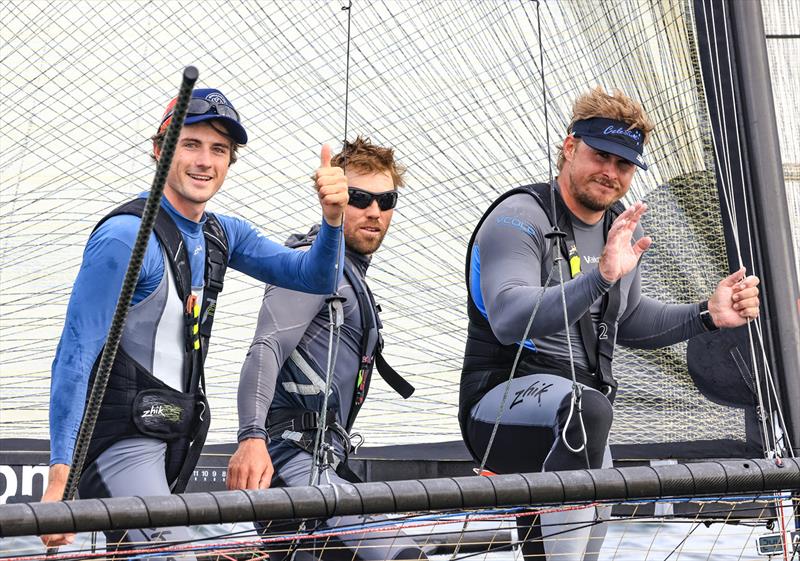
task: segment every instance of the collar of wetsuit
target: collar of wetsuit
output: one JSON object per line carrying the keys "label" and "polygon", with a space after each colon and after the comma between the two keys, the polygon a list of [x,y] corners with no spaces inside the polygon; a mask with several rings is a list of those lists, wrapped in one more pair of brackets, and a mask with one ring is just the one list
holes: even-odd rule
{"label": "collar of wetsuit", "polygon": [[346,258],[350,261],[357,271],[364,277],[371,261],[371,256],[364,255],[351,250],[348,248],[346,248],[345,253]]}

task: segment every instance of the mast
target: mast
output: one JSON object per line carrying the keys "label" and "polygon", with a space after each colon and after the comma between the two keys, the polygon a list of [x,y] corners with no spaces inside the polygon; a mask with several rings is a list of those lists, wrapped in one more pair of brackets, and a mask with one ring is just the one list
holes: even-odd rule
{"label": "mast", "polygon": [[[765,349],[778,389],[789,435],[796,454],[800,432],[800,297],[795,265],[797,258],[793,247],[769,65],[761,4],[760,0],[694,0],[704,78],[717,150],[717,175],[719,188],[723,190],[720,150],[728,149],[727,164],[732,190],[737,192],[736,215],[742,260],[749,273],[756,272],[761,278],[762,320]],[[728,259],[733,271],[738,267],[738,257],[728,235]],[[724,210],[722,218],[727,234],[735,227]],[[751,230],[748,242],[747,227]]]}

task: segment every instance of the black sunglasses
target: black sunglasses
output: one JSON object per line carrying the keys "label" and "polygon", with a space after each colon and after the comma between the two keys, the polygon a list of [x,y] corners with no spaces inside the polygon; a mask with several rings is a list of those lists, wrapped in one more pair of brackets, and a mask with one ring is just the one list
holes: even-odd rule
{"label": "black sunglasses", "polygon": [[[227,117],[232,119],[239,123],[240,119],[237,111],[231,107],[227,105],[219,103],[213,103],[205,99],[197,98],[192,98],[188,105],[187,115],[203,115],[209,113],[212,109],[217,115]],[[162,125],[172,116],[174,111],[169,111],[162,120]]]}
{"label": "black sunglasses", "polygon": [[349,199],[348,204],[360,209],[366,209],[372,204],[373,200],[377,200],[379,208],[383,212],[394,208],[397,203],[399,193],[395,190],[379,193],[374,193],[354,187],[348,187],[348,191]]}

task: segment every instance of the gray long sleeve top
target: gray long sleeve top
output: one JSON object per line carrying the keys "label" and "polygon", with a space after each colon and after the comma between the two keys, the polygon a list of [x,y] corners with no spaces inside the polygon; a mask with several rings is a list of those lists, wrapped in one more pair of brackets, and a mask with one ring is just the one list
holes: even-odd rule
{"label": "gray long sleeve top", "polygon": [[[560,360],[569,361],[569,353],[565,345],[564,318],[557,269],[548,287],[542,287],[542,266],[552,260],[549,241],[543,235],[552,229],[547,216],[538,203],[528,194],[516,194],[503,201],[485,220],[476,237],[470,281],[474,298],[479,286],[479,295],[475,303],[488,320],[495,335],[502,344],[513,344],[525,339],[528,346]],[[621,299],[617,340],[620,344],[640,348],[656,348],[685,340],[703,331],[698,304],[669,305],[641,295],[641,274],[638,266],[621,280]],[[588,363],[577,323],[581,316],[589,309],[596,324],[600,318],[602,297],[612,286],[601,276],[597,267],[604,244],[602,221],[591,226],[571,215],[576,244],[580,253],[582,274],[571,280],[568,263],[561,261],[573,354],[577,365],[586,369]],[[524,332],[535,304],[541,297],[541,303],[529,333]],[[640,227],[636,227],[635,239],[644,235]]]}
{"label": "gray long sleeve top", "polygon": [[[267,438],[266,425],[267,416],[271,407],[317,409],[323,393],[313,386],[324,385],[329,341],[329,314],[325,295],[313,295],[267,285],[258,320],[255,334],[241,371],[238,393],[239,441],[248,438]],[[358,300],[345,275],[339,284],[339,294],[344,297],[344,322],[341,329],[341,340],[335,367],[329,406],[338,409],[339,422],[343,426],[350,412],[361,355],[362,329]],[[302,379],[287,379],[280,375],[284,364],[296,352],[302,355],[295,361],[304,361],[318,378],[313,380],[302,374]],[[347,250],[344,258],[363,279],[370,261],[369,257]]]}

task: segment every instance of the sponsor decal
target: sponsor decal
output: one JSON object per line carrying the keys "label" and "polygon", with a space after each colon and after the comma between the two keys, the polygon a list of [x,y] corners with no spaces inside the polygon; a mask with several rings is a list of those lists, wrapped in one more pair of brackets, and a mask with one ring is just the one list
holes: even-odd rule
{"label": "sponsor decal", "polygon": [[616,127],[611,125],[605,128],[602,134],[611,135],[621,135],[629,137],[637,143],[641,142],[642,136],[641,131],[637,129],[629,130],[622,127]]}
{"label": "sponsor decal", "polygon": [[215,313],[216,305],[216,299],[208,299],[208,303],[204,314],[201,319],[200,323],[205,323],[209,318],[213,318]]}
{"label": "sponsor decal", "polygon": [[49,467],[45,465],[0,465],[0,504],[7,504],[27,502],[40,500],[47,482]]}
{"label": "sponsor decal", "polygon": [[[32,464],[11,464],[0,464],[0,505],[40,501],[47,484],[49,466]],[[189,491],[194,492],[219,491],[226,490],[227,469],[223,467],[211,467],[199,466],[194,469],[189,484]],[[46,461],[47,452],[35,452],[36,459],[25,459],[29,462]]]}
{"label": "sponsor decal", "polygon": [[218,104],[229,105],[227,100],[221,93],[217,92],[211,92],[204,98],[211,103]]}
{"label": "sponsor decal", "polygon": [[171,404],[150,405],[150,408],[142,412],[141,417],[144,418],[161,418],[171,422],[179,422],[182,417],[183,409],[179,406]]}
{"label": "sponsor decal", "polygon": [[496,218],[496,224],[500,226],[514,228],[523,232],[533,238],[537,236],[538,229],[531,224],[516,217],[508,216],[501,216]]}
{"label": "sponsor decal", "polygon": [[509,410],[515,407],[515,406],[524,402],[526,398],[531,397],[537,398],[538,405],[541,406],[541,402],[542,394],[546,393],[554,384],[546,383],[539,381],[534,381],[528,388],[515,392],[515,396],[514,399],[509,407]]}

